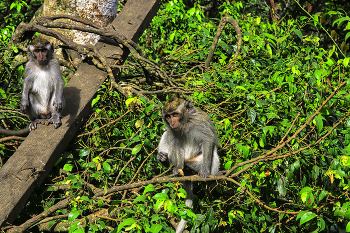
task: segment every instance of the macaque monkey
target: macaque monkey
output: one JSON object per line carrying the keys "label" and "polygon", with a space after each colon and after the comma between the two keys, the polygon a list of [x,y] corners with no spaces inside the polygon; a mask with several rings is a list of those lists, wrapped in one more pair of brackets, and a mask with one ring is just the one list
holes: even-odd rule
{"label": "macaque monkey", "polygon": [[[202,178],[206,178],[210,175],[217,175],[220,163],[217,151],[219,144],[214,125],[208,115],[200,109],[194,107],[191,102],[172,96],[164,105],[162,111],[163,119],[166,125],[167,130],[162,136],[159,145],[157,159],[163,163],[170,162],[175,165],[173,172],[174,175],[183,175],[184,168],[188,168],[198,173]],[[185,202],[185,206],[192,207],[193,201],[193,185],[191,181],[187,181],[183,183],[187,194]],[[182,218],[176,229],[176,233],[182,232],[186,226],[186,221]]]}
{"label": "macaque monkey", "polygon": [[24,79],[22,95],[21,108],[22,112],[29,115],[31,122],[29,126],[29,130],[35,130],[38,123],[45,124],[45,119],[49,119],[47,123],[53,123],[54,127],[57,128],[61,125],[61,113],[65,103],[63,94],[63,90],[65,83],[62,76],[58,62],[54,57],[54,48],[53,44],[41,38],[39,38],[30,45],[28,45],[27,51],[29,60],[26,65],[24,75]]}

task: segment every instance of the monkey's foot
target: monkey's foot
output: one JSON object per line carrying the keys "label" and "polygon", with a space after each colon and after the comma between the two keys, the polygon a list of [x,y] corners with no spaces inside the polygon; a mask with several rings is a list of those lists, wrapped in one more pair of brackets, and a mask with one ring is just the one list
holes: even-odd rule
{"label": "monkey's foot", "polygon": [[31,131],[36,129],[37,128],[37,124],[46,124],[47,120],[45,119],[36,119],[32,121],[31,122],[29,126],[29,130]]}
{"label": "monkey's foot", "polygon": [[176,176],[180,176],[178,175],[183,176],[184,176],[184,174],[183,170],[178,168],[174,168],[173,170],[173,174]]}
{"label": "monkey's foot", "polygon": [[208,178],[210,174],[209,170],[207,169],[201,169],[199,172],[200,177],[203,178]]}
{"label": "monkey's foot", "polygon": [[59,128],[58,127],[62,125],[62,123],[60,119],[60,117],[56,116],[52,116],[48,121],[48,123],[52,123],[53,124],[55,129]]}

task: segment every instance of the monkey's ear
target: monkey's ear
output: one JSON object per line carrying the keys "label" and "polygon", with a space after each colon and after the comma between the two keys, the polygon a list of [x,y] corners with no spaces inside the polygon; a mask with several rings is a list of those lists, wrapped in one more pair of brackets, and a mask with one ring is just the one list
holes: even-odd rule
{"label": "monkey's ear", "polygon": [[28,45],[27,48],[27,52],[29,53],[34,51],[34,46],[32,45]]}
{"label": "monkey's ear", "polygon": [[185,105],[186,111],[191,114],[195,112],[195,109],[192,102],[190,101],[186,101],[184,105]]}
{"label": "monkey's ear", "polygon": [[54,47],[53,43],[47,43],[49,44],[45,45],[46,48],[53,53],[54,51]]}

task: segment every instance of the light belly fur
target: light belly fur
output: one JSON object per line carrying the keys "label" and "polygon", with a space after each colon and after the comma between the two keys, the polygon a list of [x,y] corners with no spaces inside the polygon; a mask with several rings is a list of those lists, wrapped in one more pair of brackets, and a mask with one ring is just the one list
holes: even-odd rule
{"label": "light belly fur", "polygon": [[34,96],[37,102],[47,110],[49,105],[52,94],[54,87],[51,79],[48,77],[47,72],[40,71],[38,73],[32,88],[31,92]]}

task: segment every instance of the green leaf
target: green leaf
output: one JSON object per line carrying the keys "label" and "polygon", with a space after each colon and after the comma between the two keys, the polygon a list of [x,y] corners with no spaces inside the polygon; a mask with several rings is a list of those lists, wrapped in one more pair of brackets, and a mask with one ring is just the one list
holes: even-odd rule
{"label": "green leaf", "polygon": [[170,34],[169,38],[169,42],[173,42],[174,39],[176,34],[176,31],[174,31],[174,32]]}
{"label": "green leaf", "polygon": [[78,210],[74,207],[73,209],[72,207],[72,209],[68,215],[68,220],[69,222],[74,220],[75,219],[80,215],[80,211]]}
{"label": "green leaf", "polygon": [[309,187],[304,187],[300,192],[301,196],[301,200],[305,203],[307,200],[308,194],[313,191],[313,189]]}
{"label": "green leaf", "polygon": [[328,195],[328,191],[322,190],[319,196],[319,201],[320,201],[325,197]]}
{"label": "green leaf", "polygon": [[49,221],[49,227],[51,227],[56,221],[57,220],[53,220]]}
{"label": "green leaf", "polygon": [[108,162],[103,162],[103,168],[106,173],[110,173],[111,171],[111,167]]}
{"label": "green leaf", "polygon": [[334,26],[337,22],[338,26],[338,27],[342,25],[341,24],[345,21],[350,21],[350,17],[344,17],[339,19],[338,19],[334,21],[332,26]]}
{"label": "green leaf", "polygon": [[343,63],[344,67],[347,67],[350,59],[349,57],[347,57],[343,59]]}
{"label": "green leaf", "polygon": [[15,6],[16,8],[16,2],[12,2],[10,6],[10,10],[14,8]]}
{"label": "green leaf", "polygon": [[350,36],[350,32],[348,32],[345,37],[345,43],[346,41]]}
{"label": "green leaf", "polygon": [[158,224],[153,224],[151,228],[150,227],[150,232],[155,233],[161,232],[159,231],[162,230],[162,225]]}
{"label": "green leaf", "polygon": [[346,227],[346,232],[350,232],[350,223],[349,221]]}
{"label": "green leaf", "polygon": [[77,228],[81,223],[80,221],[76,221],[72,223],[69,228],[69,233],[71,233],[75,232],[75,231]]}
{"label": "green leaf", "polygon": [[169,199],[170,200],[166,200],[164,204],[165,205],[165,209],[169,211],[171,213],[175,212],[174,211],[174,206],[175,208],[173,201]]}
{"label": "green leaf", "polygon": [[116,232],[120,232],[125,226],[130,226],[135,223],[135,220],[132,218],[127,218],[129,219],[125,219],[123,222],[118,225],[118,231]]}
{"label": "green leaf", "polygon": [[152,197],[153,199],[160,200],[165,200],[169,199],[168,195],[164,193],[158,193]]}
{"label": "green leaf", "polygon": [[7,98],[6,94],[4,90],[0,88],[0,93],[2,97],[3,98]]}
{"label": "green leaf", "polygon": [[194,8],[192,8],[186,12],[190,15],[191,15],[195,13],[196,9]]}
{"label": "green leaf", "polygon": [[317,80],[319,80],[320,79],[322,74],[322,70],[315,70],[315,73],[314,73]]}
{"label": "green leaf", "polygon": [[267,33],[263,33],[263,35],[275,41],[276,41],[276,37],[274,35]]}
{"label": "green leaf", "polygon": [[225,164],[224,168],[225,166],[225,170],[229,170],[230,169],[233,162],[234,161],[229,161]]}
{"label": "green leaf", "polygon": [[248,146],[244,146],[243,149],[243,154],[246,159],[249,155],[249,147]]}
{"label": "green leaf", "polygon": [[66,164],[63,166],[63,170],[70,172],[72,171],[73,167],[73,165],[71,164]]}
{"label": "green leaf", "polygon": [[149,105],[148,108],[147,106],[145,110],[147,114],[153,109],[154,109],[155,106],[153,105]]}
{"label": "green leaf", "polygon": [[154,206],[156,210],[160,210],[162,207],[165,201],[163,199],[162,201],[158,200]]}
{"label": "green leaf", "polygon": [[237,86],[234,88],[239,89],[246,91],[246,89],[242,86]]}
{"label": "green leaf", "polygon": [[139,195],[141,196],[136,197],[133,202],[133,203],[142,202],[146,201],[147,199],[148,198],[144,195]]}
{"label": "green leaf", "polygon": [[155,191],[155,188],[153,184],[150,184],[146,186],[144,191],[143,194],[144,195],[149,192],[154,191]]}
{"label": "green leaf", "polygon": [[79,199],[81,200],[88,201],[90,201],[89,197],[85,196],[83,196]]}
{"label": "green leaf", "polygon": [[132,150],[132,154],[135,155],[136,154],[141,150],[142,146],[141,144],[137,144]]}
{"label": "green leaf", "polygon": [[300,194],[303,194],[304,193],[313,191],[314,190],[310,187],[304,187],[300,192]]}
{"label": "green leaf", "polygon": [[272,56],[273,55],[272,50],[269,44],[266,44],[266,48],[270,56]]}
{"label": "green leaf", "polygon": [[303,40],[303,36],[301,31],[297,29],[293,29],[294,33],[301,39],[299,40]]}
{"label": "green leaf", "polygon": [[97,95],[96,98],[93,99],[91,105],[92,107],[99,101],[101,96],[99,95]]}
{"label": "green leaf", "polygon": [[[311,220],[317,216],[316,214],[311,212],[305,211],[303,211],[300,220],[300,225],[301,225]],[[299,217],[300,212],[298,215]]]}
{"label": "green leaf", "polygon": [[321,133],[323,129],[323,117],[321,115],[317,115],[315,118],[316,125],[318,133]]}

